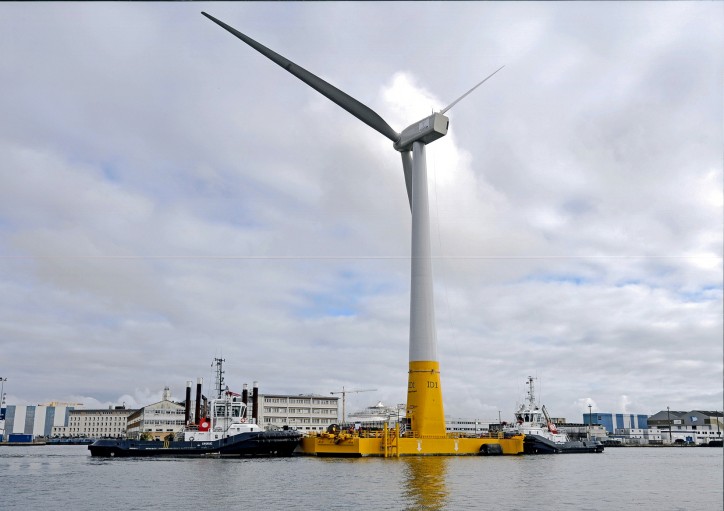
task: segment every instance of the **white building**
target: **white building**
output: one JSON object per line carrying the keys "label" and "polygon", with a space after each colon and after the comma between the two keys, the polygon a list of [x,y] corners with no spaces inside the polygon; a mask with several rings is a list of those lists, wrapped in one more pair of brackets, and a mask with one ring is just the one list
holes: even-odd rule
{"label": "white building", "polygon": [[117,406],[106,409],[75,409],[70,411],[67,425],[53,427],[51,436],[70,438],[122,438],[126,436],[127,418],[137,410],[127,409],[123,406]]}
{"label": "white building", "polygon": [[645,429],[641,428],[616,428],[610,438],[613,440],[617,440],[626,445],[638,445],[659,444],[663,443],[661,432],[656,428],[649,428]]}
{"label": "white building", "polygon": [[456,433],[465,436],[477,436],[489,433],[491,429],[491,424],[494,425],[492,429],[500,428],[498,421],[494,421],[478,419],[460,418],[452,418],[446,417],[446,429],[447,433]]}
{"label": "white building", "polygon": [[[258,398],[259,402],[259,409],[257,415],[257,423],[265,429],[282,428],[286,426],[303,432],[317,432],[326,430],[329,425],[338,423],[339,411],[338,406],[339,398],[313,395],[260,394]],[[249,402],[250,416],[252,415],[252,404]]]}
{"label": "white building", "polygon": [[185,426],[185,406],[169,400],[170,394],[164,391],[164,399],[159,402],[148,405],[136,411],[128,416],[127,428],[126,430],[128,439],[139,439],[143,438],[151,440],[163,440],[170,434],[174,434],[183,430]]}

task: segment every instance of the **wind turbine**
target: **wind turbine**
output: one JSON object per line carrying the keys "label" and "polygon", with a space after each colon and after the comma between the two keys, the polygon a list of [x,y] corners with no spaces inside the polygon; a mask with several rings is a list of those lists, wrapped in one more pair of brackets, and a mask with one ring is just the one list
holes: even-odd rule
{"label": "wind turbine", "polygon": [[407,417],[409,427],[418,438],[441,438],[446,434],[437,348],[433,294],[426,157],[425,146],[447,134],[449,119],[444,114],[458,102],[500,70],[495,71],[445,108],[412,124],[398,134],[383,118],[367,106],[310,72],[207,13],[201,13],[209,19],[223,28],[393,142],[393,148],[401,153],[402,163],[408,198],[412,213],[411,283]]}

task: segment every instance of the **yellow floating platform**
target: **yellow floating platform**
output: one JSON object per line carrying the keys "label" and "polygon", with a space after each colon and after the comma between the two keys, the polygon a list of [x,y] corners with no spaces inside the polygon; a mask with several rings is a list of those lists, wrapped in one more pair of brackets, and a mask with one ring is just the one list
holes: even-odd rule
{"label": "yellow floating platform", "polygon": [[386,426],[383,430],[354,432],[330,432],[310,435],[303,438],[301,444],[301,453],[307,455],[342,457],[361,457],[370,456],[387,457],[436,455],[445,456],[470,455],[514,455],[523,453],[523,435],[507,437],[502,434],[483,437],[466,437],[455,435],[419,437],[400,435],[398,429],[388,429]]}

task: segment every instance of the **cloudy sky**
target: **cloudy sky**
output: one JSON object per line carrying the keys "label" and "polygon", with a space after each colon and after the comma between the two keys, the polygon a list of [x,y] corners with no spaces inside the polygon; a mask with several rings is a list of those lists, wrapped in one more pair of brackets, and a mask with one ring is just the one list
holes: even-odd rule
{"label": "cloudy sky", "polygon": [[203,9],[313,72],[370,106],[398,131],[445,106],[502,64],[506,68],[450,111],[450,134],[427,147],[438,345],[446,413],[457,417],[507,418],[522,399],[527,375],[536,376],[542,400],[553,415],[578,420],[591,403],[594,411],[653,413],[662,409],[722,409],[722,289],[724,4],[720,3],[254,3],[250,4],[3,3],[0,8],[0,366],[9,405],[61,401],[139,406],[158,400],[165,385],[180,399],[187,379],[210,378],[213,357],[224,356],[230,388],[257,380],[263,392],[328,393],[343,389],[378,389],[348,396],[348,411],[381,401],[392,405],[406,401],[408,349],[410,217],[399,155],[387,140],[203,17]]}

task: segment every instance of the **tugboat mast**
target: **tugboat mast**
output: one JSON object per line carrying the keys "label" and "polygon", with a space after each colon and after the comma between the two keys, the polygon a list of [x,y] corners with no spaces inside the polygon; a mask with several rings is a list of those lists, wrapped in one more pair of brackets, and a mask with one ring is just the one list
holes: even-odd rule
{"label": "tugboat mast", "polygon": [[535,408],[536,406],[534,392],[534,379],[531,375],[528,378],[528,391],[527,389],[528,402],[531,408]]}
{"label": "tugboat mast", "polygon": [[217,396],[215,397],[218,399],[222,398],[225,388],[224,381],[224,377],[223,362],[226,360],[222,358],[214,358],[214,362],[211,366],[216,365],[216,373],[215,388]]}

